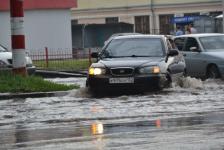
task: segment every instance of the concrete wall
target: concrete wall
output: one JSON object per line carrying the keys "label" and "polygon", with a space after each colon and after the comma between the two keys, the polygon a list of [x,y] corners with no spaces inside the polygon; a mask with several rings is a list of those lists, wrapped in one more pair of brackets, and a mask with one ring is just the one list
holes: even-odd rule
{"label": "concrete wall", "polygon": [[[151,0],[78,0],[78,5],[77,10],[86,9],[94,9],[103,8],[126,7],[141,6],[145,5],[149,5],[151,4]],[[221,2],[221,0],[186,0],[188,1],[180,0],[153,0],[154,5],[158,5],[181,4],[198,3],[213,2]]]}
{"label": "concrete wall", "polygon": [[80,24],[105,24],[105,18],[92,18],[91,20],[91,18],[87,20],[85,19],[79,19],[78,22]]}
{"label": "concrete wall", "polygon": [[[71,26],[71,14],[69,9],[63,9],[59,10],[38,10],[26,11],[25,14],[24,22],[26,41],[26,49],[30,49],[31,51],[36,50],[42,49],[45,47],[49,47],[49,49],[61,50],[66,49],[72,49]],[[10,33],[11,35],[10,26],[10,16],[8,12],[0,12],[0,43],[6,47],[10,48],[11,46]]]}
{"label": "concrete wall", "polygon": [[11,48],[11,43],[10,39],[11,39],[10,22],[10,17],[9,13],[4,12],[0,12],[0,23],[1,21],[0,26],[0,44],[8,48]]}
{"label": "concrete wall", "polygon": [[119,18],[119,22],[129,23],[130,24],[134,24],[134,17],[130,16],[120,16]]}

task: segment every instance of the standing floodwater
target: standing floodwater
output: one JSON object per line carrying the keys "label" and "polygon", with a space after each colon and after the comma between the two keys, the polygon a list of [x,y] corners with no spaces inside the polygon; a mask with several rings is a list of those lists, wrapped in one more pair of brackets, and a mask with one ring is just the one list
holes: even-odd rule
{"label": "standing floodwater", "polygon": [[71,91],[67,96],[61,97],[15,99],[0,101],[0,149],[64,149],[100,150],[113,149],[122,150],[126,149],[130,150],[143,149],[170,149],[174,150],[185,149],[222,150],[224,147],[224,98],[224,81],[218,80],[212,80],[202,81],[190,78],[186,78],[174,84],[172,88],[166,89],[160,92],[152,92],[142,95],[124,95],[113,97],[93,98],[85,87],[85,78],[69,78],[67,79],[51,79],[52,81],[60,83],[73,84],[75,83],[80,85],[82,89]]}

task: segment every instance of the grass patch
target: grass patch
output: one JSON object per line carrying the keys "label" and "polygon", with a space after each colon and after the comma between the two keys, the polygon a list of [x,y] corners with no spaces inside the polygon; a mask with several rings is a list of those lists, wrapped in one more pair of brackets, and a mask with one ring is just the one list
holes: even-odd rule
{"label": "grass patch", "polygon": [[45,60],[43,60],[33,61],[34,65],[38,68],[43,69],[52,70],[69,71],[85,70],[88,69],[89,65],[89,60],[87,59],[70,59],[66,60],[49,60],[48,65],[48,67]]}
{"label": "grass patch", "polygon": [[65,91],[79,88],[79,86],[71,85],[65,85],[54,83],[49,81],[45,81],[43,78],[39,77],[31,76],[23,77],[18,75],[14,75],[11,73],[0,73],[0,92],[3,93],[20,93],[39,92],[44,92],[61,91]]}

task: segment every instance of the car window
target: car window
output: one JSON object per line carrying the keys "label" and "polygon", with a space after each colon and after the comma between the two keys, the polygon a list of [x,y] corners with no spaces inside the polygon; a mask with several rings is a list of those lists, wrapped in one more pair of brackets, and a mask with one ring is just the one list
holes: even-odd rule
{"label": "car window", "polygon": [[111,41],[103,52],[103,57],[128,57],[132,56],[158,57],[164,56],[164,46],[161,38],[125,38],[123,39],[115,39]]}
{"label": "car window", "polygon": [[173,43],[173,40],[171,39],[167,39],[166,41],[168,48],[168,50],[174,49],[175,47]]}
{"label": "car window", "polygon": [[6,52],[7,50],[3,47],[0,45],[0,52]]}
{"label": "car window", "polygon": [[220,50],[224,50],[224,43],[223,45],[224,41],[224,35],[222,36],[213,36],[203,37],[199,38],[200,41],[202,45],[205,50],[215,50],[219,49]]}
{"label": "car window", "polygon": [[185,40],[185,38],[176,38],[175,41],[174,41],[176,46],[178,50],[183,51]]}
{"label": "car window", "polygon": [[191,51],[192,46],[193,47],[197,47],[195,48],[199,49],[199,46],[197,40],[195,38],[189,37],[187,40],[186,45],[184,51]]}

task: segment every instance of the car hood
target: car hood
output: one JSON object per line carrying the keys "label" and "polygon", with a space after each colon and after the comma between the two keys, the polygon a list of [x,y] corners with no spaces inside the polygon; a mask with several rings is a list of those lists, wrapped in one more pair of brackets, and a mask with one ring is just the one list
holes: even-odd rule
{"label": "car hood", "polygon": [[164,58],[158,57],[138,57],[132,58],[126,57],[128,58],[107,58],[99,61],[99,63],[100,63],[109,68],[120,67],[137,67],[141,66],[145,64],[156,65],[160,62],[164,60]]}
{"label": "car hood", "polygon": [[5,61],[3,62],[7,62],[8,59],[12,59],[12,53],[10,52],[1,52],[0,55],[0,60]]}
{"label": "car hood", "polygon": [[[0,60],[4,61],[5,63],[9,64],[8,60],[11,59],[12,59],[12,52],[0,52]],[[26,64],[32,64],[32,61],[30,57],[26,56]]]}

